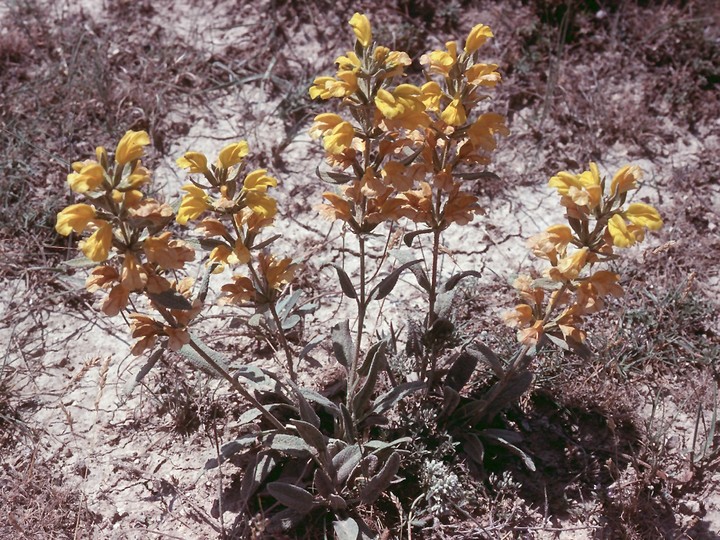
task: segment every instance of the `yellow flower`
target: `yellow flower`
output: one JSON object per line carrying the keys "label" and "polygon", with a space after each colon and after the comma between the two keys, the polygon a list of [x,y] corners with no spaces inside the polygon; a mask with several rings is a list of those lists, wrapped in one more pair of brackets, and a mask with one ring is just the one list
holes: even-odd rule
{"label": "yellow flower", "polygon": [[533,308],[527,304],[519,304],[512,310],[504,313],[502,317],[506,325],[515,328],[522,328],[528,326],[534,319]]}
{"label": "yellow flower", "polygon": [[651,230],[658,230],[662,227],[663,222],[658,211],[650,205],[642,203],[634,203],[629,205],[624,214],[629,221],[635,225],[647,228]]}
{"label": "yellow flower", "polygon": [[210,208],[209,197],[202,189],[192,184],[185,184],[182,189],[188,193],[183,196],[177,213],[176,220],[179,224],[184,225],[190,220],[198,218],[201,214]]}
{"label": "yellow flower", "polygon": [[340,154],[351,146],[355,133],[353,126],[349,122],[343,121],[337,125],[327,134],[323,137],[323,144],[326,150],[330,154]]}
{"label": "yellow flower", "polygon": [[427,110],[432,111],[438,111],[440,106],[440,101],[443,95],[442,89],[438,83],[433,81],[424,84],[421,88],[421,94],[420,98]]}
{"label": "yellow flower", "polygon": [[69,206],[60,212],[58,214],[55,228],[58,233],[64,236],[68,236],[73,231],[77,233],[83,232],[87,227],[89,222],[95,218],[96,214],[95,210],[92,206],[85,204],[75,204]]}
{"label": "yellow flower", "polygon": [[267,175],[267,170],[263,169],[258,169],[248,174],[243,183],[243,191],[247,191],[266,192],[268,187],[276,187],[278,183],[276,179]]}
{"label": "yellow flower", "polygon": [[637,188],[637,182],[642,178],[642,170],[637,166],[633,166],[627,165],[618,170],[612,179],[610,191],[612,195],[618,195]]}
{"label": "yellow flower", "polygon": [[421,89],[414,85],[408,84],[400,84],[392,92],[382,89],[378,90],[375,100],[375,104],[383,115],[385,117],[389,119],[400,118],[415,113],[424,111],[424,105],[421,99],[422,93]]}
{"label": "yellow flower", "polygon": [[498,65],[494,64],[477,64],[472,66],[465,71],[465,75],[469,83],[478,86],[495,87],[501,80],[501,76],[499,72],[497,72]]}
{"label": "yellow flower", "polygon": [[450,126],[462,126],[467,120],[465,109],[459,98],[454,98],[451,102],[441,114],[441,119]]}
{"label": "yellow flower", "polygon": [[193,249],[184,242],[179,240],[171,240],[171,232],[165,232],[156,237],[149,237],[144,241],[143,246],[148,262],[156,263],[165,270],[178,269],[182,269],[185,263],[194,259],[195,254]]}
{"label": "yellow flower", "polygon": [[446,42],[447,51],[434,51],[421,57],[420,63],[424,65],[428,65],[430,73],[435,73],[447,76],[457,61],[457,44],[454,42]]}
{"label": "yellow flower", "polygon": [[101,262],[107,259],[112,246],[113,232],[112,225],[104,220],[94,220],[98,228],[92,235],[85,240],[79,243],[80,248],[87,258],[96,262]]}
{"label": "yellow flower", "polygon": [[309,90],[310,98],[314,99],[318,97],[322,99],[329,99],[333,97],[340,98],[348,96],[357,90],[357,76],[354,70],[342,70],[337,73],[337,79],[329,76],[318,77],[314,80],[313,85]]}
{"label": "yellow flower", "polygon": [[245,141],[240,141],[226,146],[220,152],[218,159],[218,167],[221,168],[228,169],[233,166],[240,163],[245,156],[247,156],[249,149],[248,143]]}
{"label": "yellow flower", "polygon": [[126,164],[142,157],[144,151],[143,147],[150,144],[150,140],[146,131],[127,131],[118,144],[115,154],[115,162],[122,167]]}
{"label": "yellow flower", "polygon": [[125,182],[127,186],[134,188],[138,188],[150,181],[150,171],[146,168],[138,164],[133,170],[131,174],[126,178]]}
{"label": "yellow flower", "polygon": [[255,298],[255,289],[251,280],[247,277],[239,275],[233,276],[233,282],[222,286],[221,288],[223,295],[219,300],[219,304],[241,304]]}
{"label": "yellow flower", "polygon": [[528,244],[535,255],[541,258],[549,260],[553,265],[557,265],[558,257],[560,254],[564,254],[567,247],[573,238],[572,230],[566,225],[553,225],[544,232],[534,236],[529,239]]}
{"label": "yellow flower", "polygon": [[585,265],[588,257],[588,248],[585,247],[576,251],[571,255],[565,257],[559,260],[556,266],[551,268],[547,271],[547,275],[552,279],[556,281],[563,281],[576,279]]}
{"label": "yellow flower", "polygon": [[613,245],[624,248],[629,247],[642,240],[644,235],[641,227],[634,226],[632,225],[628,226],[622,216],[616,213],[608,222],[607,229],[612,239]]}
{"label": "yellow flower", "polygon": [[370,23],[368,19],[365,15],[356,12],[351,18],[349,22],[357,39],[363,47],[368,47],[372,40],[372,35]]}
{"label": "yellow flower", "polygon": [[326,134],[343,121],[343,120],[339,115],[332,113],[323,113],[315,116],[314,122],[309,131],[310,136],[315,139]]}
{"label": "yellow flower", "polygon": [[200,152],[187,152],[181,157],[176,160],[177,165],[183,169],[187,169],[189,173],[196,173],[205,174],[209,172],[207,165],[207,159],[205,155]]}
{"label": "yellow flower", "polygon": [[124,258],[121,279],[122,285],[129,291],[142,291],[147,281],[147,274],[143,266],[138,264],[137,259],[131,253],[126,253]]}
{"label": "yellow flower", "polygon": [[100,163],[93,161],[73,163],[72,167],[75,172],[67,175],[67,180],[71,190],[77,193],[84,193],[88,191],[93,191],[102,185],[105,175],[105,171]]}
{"label": "yellow flower", "polygon": [[466,40],[464,49],[467,54],[471,55],[479,49],[488,39],[493,37],[493,34],[489,26],[482,24],[478,24],[472,28]]}
{"label": "yellow flower", "polygon": [[474,146],[482,149],[488,152],[494,151],[497,145],[495,139],[496,134],[505,136],[509,135],[509,130],[506,125],[504,116],[497,113],[488,112],[481,115],[478,118],[468,129],[467,133],[468,137]]}
{"label": "yellow flower", "polygon": [[293,264],[292,259],[288,258],[278,259],[275,257],[264,253],[260,253],[259,257],[259,264],[261,273],[264,277],[269,287],[273,289],[280,289],[285,284],[292,280],[299,266],[298,264]]}

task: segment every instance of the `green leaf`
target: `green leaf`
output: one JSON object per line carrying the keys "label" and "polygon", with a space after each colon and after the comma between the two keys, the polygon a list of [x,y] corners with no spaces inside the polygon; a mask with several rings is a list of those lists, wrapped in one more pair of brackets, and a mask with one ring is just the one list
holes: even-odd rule
{"label": "green leaf", "polygon": [[311,455],[317,455],[316,449],[309,445],[300,437],[287,434],[273,432],[269,435],[266,435],[262,440],[263,445],[268,448],[293,457],[305,458]]}
{"label": "green leaf", "polygon": [[462,351],[453,363],[446,376],[444,384],[459,393],[465,385],[470,379],[477,365],[478,361],[475,357],[466,351]]}
{"label": "green leaf", "polygon": [[333,521],[333,527],[338,540],[358,540],[358,539],[360,533],[358,524],[353,517],[349,517],[342,520]]}
{"label": "green leaf", "polygon": [[494,374],[500,379],[504,378],[505,375],[500,358],[486,345],[483,343],[478,341],[474,341],[474,347],[472,346],[467,348],[467,352],[475,357],[476,359],[485,361],[491,368]]}
{"label": "green leaf", "polygon": [[152,353],[147,361],[140,369],[135,376],[128,380],[124,388],[123,395],[123,402],[127,400],[127,399],[135,388],[154,367],[160,359],[165,351],[166,350],[161,348],[156,350]]}
{"label": "green leaf", "polygon": [[379,372],[386,364],[385,357],[386,341],[380,341],[377,347],[373,346],[368,353],[369,363],[367,360],[362,364],[369,364],[367,371],[367,375],[360,388],[353,397],[352,404],[355,418],[360,418],[369,406],[370,399],[375,389]]}
{"label": "green leaf", "polygon": [[493,431],[505,431],[503,430],[483,430],[478,434],[485,439],[495,443],[521,458],[524,464],[530,471],[535,472],[536,468],[530,456],[522,450],[509,442],[504,438],[492,432]]}
{"label": "green leaf", "polygon": [[410,381],[412,382],[403,383],[395,387],[391,390],[380,396],[374,401],[372,406],[368,413],[364,416],[366,417],[370,414],[382,415],[391,408],[398,402],[407,396],[425,387],[425,383],[421,381]]}
{"label": "green leaf", "polygon": [[470,433],[462,437],[462,448],[466,455],[473,461],[482,468],[484,464],[484,446],[476,434]]}
{"label": "green leaf", "polygon": [[432,233],[434,231],[431,229],[422,229],[424,230],[419,230],[408,233],[404,235],[403,240],[407,247],[412,247],[412,243],[415,238],[421,235]]}
{"label": "green leaf", "polygon": [[362,453],[360,448],[356,443],[345,447],[332,458],[332,464],[336,474],[336,478],[338,485],[343,485],[362,458]]}
{"label": "green leaf", "polygon": [[357,179],[356,175],[352,174],[332,171],[321,171],[319,165],[316,169],[316,175],[324,182],[339,185],[345,184],[349,182]]}
{"label": "green leaf", "polygon": [[317,427],[307,422],[299,420],[290,420],[291,424],[295,426],[301,438],[308,444],[317,449],[318,454],[323,454],[326,450],[327,440],[317,428]]}
{"label": "green leaf", "polygon": [[488,171],[484,171],[480,172],[474,172],[454,173],[454,175],[461,179],[470,181],[474,180],[485,179],[496,181],[500,181],[501,179],[498,175],[492,172]]}
{"label": "green leaf", "polygon": [[318,493],[321,497],[328,498],[331,494],[335,492],[334,485],[329,475],[321,468],[316,468],[314,475],[314,480],[313,484]]}
{"label": "green leaf", "polygon": [[401,460],[400,456],[397,452],[393,452],[385,463],[381,470],[367,482],[360,492],[359,497],[364,504],[372,504],[389,486],[399,469]]}
{"label": "green leaf", "polygon": [[444,386],[443,390],[444,398],[442,408],[439,414],[441,418],[451,417],[457,408],[460,402],[461,398],[459,392],[452,388],[448,386]]}
{"label": "green leaf", "polygon": [[301,418],[301,420],[310,424],[317,429],[320,425],[320,420],[319,418],[313,409],[309,404],[306,398],[297,386],[293,383],[291,383],[294,391],[298,399],[299,410]]}
{"label": "green leaf", "polygon": [[445,282],[442,287],[444,291],[450,291],[454,289],[461,280],[467,277],[472,276],[479,278],[483,277],[480,272],[473,270],[469,270],[458,273],[454,275]]}
{"label": "green leaf", "polygon": [[422,261],[422,259],[417,259],[401,265],[397,268],[386,277],[368,293],[367,301],[374,300],[379,300],[385,298],[394,288],[400,276],[404,270]]}
{"label": "green leaf", "polygon": [[301,388],[300,391],[307,400],[321,406],[330,414],[337,418],[341,417],[341,411],[337,404],[334,403],[324,396],[312,390],[305,388]]}
{"label": "green leaf", "polygon": [[146,292],[146,295],[153,301],[161,306],[169,309],[184,310],[191,310],[193,307],[192,303],[184,296],[176,291],[169,289],[159,293],[154,293]]}
{"label": "green leaf", "polygon": [[352,282],[346,272],[341,267],[337,265],[333,265],[337,273],[339,282],[342,290],[344,294],[348,297],[352,299],[357,299],[357,293]]}
{"label": "green leaf", "polygon": [[301,351],[298,356],[298,360],[302,360],[305,357],[318,345],[324,341],[325,337],[320,335],[314,338],[307,343]]}
{"label": "green leaf", "polygon": [[279,502],[287,507],[297,511],[302,514],[307,514],[312,510],[314,502],[314,496],[303,488],[295,485],[283,482],[270,482],[267,486],[268,492]]}
{"label": "green leaf", "polygon": [[[185,344],[178,352],[185,357],[198,368],[211,375],[216,376],[223,376],[215,370],[197,351],[188,344]],[[224,355],[212,349],[196,336],[190,333],[191,340],[209,357],[222,369],[228,372],[229,370],[228,364]]]}
{"label": "green leaf", "polygon": [[349,320],[345,320],[332,327],[331,334],[334,356],[340,364],[347,369],[352,365],[352,360],[355,353],[353,343],[352,337],[350,333],[349,324]]}
{"label": "green leaf", "polygon": [[276,456],[269,452],[260,452],[253,457],[246,467],[244,475],[242,480],[240,492],[240,507],[246,507],[251,497],[255,494],[262,483],[275,468],[279,462]]}
{"label": "green leaf", "polygon": [[221,447],[219,456],[207,460],[204,467],[207,470],[216,468],[238,452],[252,447],[257,441],[257,436],[254,434],[247,434],[225,444]]}

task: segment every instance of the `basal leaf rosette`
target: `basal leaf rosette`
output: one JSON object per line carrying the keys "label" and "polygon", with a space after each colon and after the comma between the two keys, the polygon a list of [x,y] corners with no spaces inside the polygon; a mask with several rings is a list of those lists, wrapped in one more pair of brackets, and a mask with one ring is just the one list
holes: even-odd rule
{"label": "basal leaf rosette", "polygon": [[102,264],[91,271],[86,287],[92,292],[101,289],[108,291],[108,295],[103,302],[101,310],[108,315],[116,315],[128,307],[131,293],[165,293],[171,289],[170,282],[162,276],[183,268],[185,263],[194,259],[194,250],[181,240],[172,238],[170,232],[160,232],[172,219],[174,214],[170,206],[147,197],[144,191],[150,183],[150,173],[141,163],[145,147],[151,142],[145,131],[128,131],[118,143],[112,161],[103,147],[97,147],[95,159],[72,163],[73,172],[68,175],[68,183],[72,191],[82,196],[86,201],[70,205],[58,214],[56,228],[57,233],[67,236],[73,232],[83,236],[78,246],[88,259]]}
{"label": "basal leaf rosette", "polygon": [[638,188],[641,172],[638,167],[630,165],[620,168],[608,187],[596,164],[591,163],[589,169],[578,175],[564,171],[551,178],[549,186],[556,189],[566,210],[568,225],[558,224],[531,238],[528,243],[533,254],[549,263],[542,278],[534,279],[528,276],[519,277],[513,284],[524,301],[503,316],[507,324],[518,329],[518,340],[529,347],[537,346],[543,337],[564,348],[581,349],[586,337],[582,327],[586,316],[597,312],[605,306],[608,297],[619,297],[623,294],[619,274],[605,270],[596,270],[595,265],[617,258],[613,248],[625,248],[642,241],[647,230],[658,230],[664,224],[657,210],[646,203],[634,203],[624,206],[629,193]]}

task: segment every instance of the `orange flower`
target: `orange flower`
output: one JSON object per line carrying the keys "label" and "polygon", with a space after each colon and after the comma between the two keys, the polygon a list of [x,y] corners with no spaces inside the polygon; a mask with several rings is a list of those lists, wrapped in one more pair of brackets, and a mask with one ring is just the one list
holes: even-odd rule
{"label": "orange flower", "polygon": [[165,232],[156,237],[149,237],[144,241],[143,248],[149,262],[157,263],[160,267],[166,270],[183,268],[186,262],[193,260],[195,255],[194,250],[184,242],[180,240],[171,240],[171,232]]}

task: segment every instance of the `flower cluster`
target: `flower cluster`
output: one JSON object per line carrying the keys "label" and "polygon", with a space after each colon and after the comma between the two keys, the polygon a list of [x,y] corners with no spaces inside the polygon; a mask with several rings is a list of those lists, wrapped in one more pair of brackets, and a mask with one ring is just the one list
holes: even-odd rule
{"label": "flower cluster", "polygon": [[634,203],[625,206],[628,193],[637,188],[642,173],[637,166],[624,166],[614,176],[608,187],[601,177],[597,165],[592,162],[588,170],[578,175],[563,171],[550,179],[549,186],[556,189],[566,210],[567,224],[554,225],[529,240],[529,246],[535,255],[550,262],[542,279],[534,280],[529,276],[521,276],[513,282],[523,302],[503,316],[508,325],[518,328],[518,341],[530,346],[535,345],[544,335],[559,345],[573,347],[584,342],[585,334],[581,328],[583,317],[601,310],[608,296],[620,297],[623,293],[618,274],[604,270],[593,270],[596,264],[615,258],[614,248],[625,248],[642,241],[646,230],[659,230],[663,222],[657,210],[648,204]]}
{"label": "flower cluster", "polygon": [[222,286],[223,296],[220,302],[241,305],[248,303],[262,304],[274,301],[278,290],[292,279],[297,266],[288,258],[281,259],[261,251],[256,265],[252,264],[251,250],[261,250],[273,240],[257,243],[258,237],[264,229],[272,225],[277,212],[277,202],[268,192],[269,188],[277,186],[277,180],[267,174],[267,169],[258,169],[245,174],[245,158],[249,151],[246,140],[230,144],[221,150],[214,164],[208,165],[208,158],[200,152],[188,152],[177,160],[178,165],[192,174],[201,176],[189,177],[190,183],[182,187],[186,193],[181,202],[177,215],[177,222],[183,225],[203,217],[194,229],[203,235],[203,245],[210,249],[209,262],[217,272],[225,266],[246,265],[250,276],[236,274],[231,283]]}
{"label": "flower cluster", "polygon": [[[145,131],[128,131],[120,141],[111,160],[103,147],[96,148],[96,158],[73,164],[68,180],[71,190],[85,198],[86,202],[70,205],[58,214],[56,228],[59,235],[86,234],[79,247],[87,258],[99,264],[91,272],[86,284],[88,291],[107,290],[108,294],[102,305],[102,312],[111,316],[127,310],[133,335],[137,339],[132,352],[138,354],[155,346],[159,338],[165,339],[170,350],[178,350],[190,341],[188,327],[202,309],[204,295],[193,295],[194,279],[180,275],[187,263],[195,259],[195,250],[186,242],[177,238],[167,228],[174,219],[182,225],[208,214],[195,228],[205,236],[200,244],[209,249],[209,261],[214,271],[224,265],[247,264],[253,279],[240,276],[223,288],[228,302],[264,303],[273,301],[278,290],[291,279],[297,266],[289,259],[280,259],[263,252],[259,254],[257,268],[251,265],[251,249],[262,249],[268,242],[255,244],[262,229],[273,223],[277,204],[267,191],[278,183],[261,168],[243,176],[243,159],[248,153],[248,144],[243,141],[231,144],[221,150],[215,164],[209,165],[206,156],[197,152],[187,152],[177,163],[189,172],[203,176],[200,180],[193,179],[182,188],[185,192],[176,215],[171,207],[146,196],[143,190],[150,182],[150,172],[140,163],[150,139]],[[144,296],[160,318],[140,313],[132,297],[132,293]]]}
{"label": "flower cluster", "polygon": [[311,98],[342,100],[342,105],[349,110],[351,119],[334,113],[324,113],[317,116],[310,132],[313,137],[322,139],[328,162],[335,171],[324,175],[332,182],[343,184],[339,193],[324,193],[326,203],[320,206],[320,213],[329,218],[343,220],[357,235],[372,231],[379,223],[404,217],[438,231],[443,230],[453,223],[466,224],[482,211],[475,196],[463,186],[463,180],[478,178],[477,173],[466,173],[463,168],[489,164],[491,152],[496,148],[496,135],[507,135],[503,116],[490,112],[479,113],[478,104],[489,96],[485,92],[501,81],[496,64],[477,63],[477,50],[493,35],[488,26],[479,24],[472,29],[460,53],[456,42],[446,43],[447,50],[432,52],[422,57],[428,82],[420,86],[401,81],[411,61],[406,53],[389,49],[373,42],[370,23],[366,16],[356,13],[349,21],[356,38],[354,50],[336,59],[338,70],[335,77],[318,77],[310,89]]}
{"label": "flower cluster", "polygon": [[[170,206],[147,197],[142,189],[150,183],[150,173],[141,163],[145,147],[150,143],[148,135],[145,131],[128,131],[119,142],[111,161],[105,148],[97,147],[96,159],[73,163],[71,172],[67,178],[71,191],[83,195],[87,202],[70,205],[57,215],[56,231],[62,235],[90,233],[80,243],[80,248],[87,258],[101,264],[93,269],[87,281],[87,289],[92,292],[101,288],[109,292],[102,306],[103,313],[114,316],[127,307],[132,293],[143,293],[155,298],[168,298],[186,293],[187,287],[183,288],[170,275],[195,258],[195,251],[184,241],[173,238],[171,232],[161,231],[172,219],[174,214]],[[197,307],[183,303],[182,317],[189,320],[196,312]]]}

